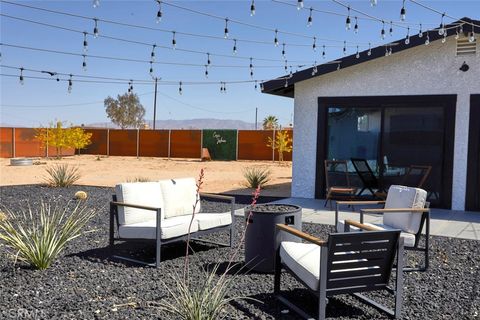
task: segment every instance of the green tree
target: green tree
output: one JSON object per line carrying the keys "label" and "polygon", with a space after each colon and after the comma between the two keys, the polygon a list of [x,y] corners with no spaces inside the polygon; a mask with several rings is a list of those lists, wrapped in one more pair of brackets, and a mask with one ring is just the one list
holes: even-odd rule
{"label": "green tree", "polygon": [[110,96],[105,99],[104,103],[106,110],[107,115],[111,120],[115,124],[119,126],[123,129],[130,127],[134,128],[138,128],[142,126],[144,122],[145,109],[141,104],[139,100],[138,95],[133,93],[125,93],[125,94],[117,96],[117,99],[111,98]]}
{"label": "green tree", "polygon": [[288,134],[287,131],[283,131],[281,130],[276,132],[276,137],[274,141],[271,137],[268,137],[267,147],[271,147],[273,149],[278,151],[278,160],[283,163],[283,156],[285,152],[289,153],[292,152],[293,148],[292,143],[293,141]]}
{"label": "green tree", "polygon": [[278,118],[272,115],[268,115],[270,116],[265,117],[262,125],[264,130],[272,130],[278,128]]}

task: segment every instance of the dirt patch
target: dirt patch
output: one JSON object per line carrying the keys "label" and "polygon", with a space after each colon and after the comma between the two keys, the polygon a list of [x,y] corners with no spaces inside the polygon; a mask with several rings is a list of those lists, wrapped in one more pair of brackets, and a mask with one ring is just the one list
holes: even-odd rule
{"label": "dirt patch", "polygon": [[153,181],[162,179],[188,177],[197,177],[201,168],[205,168],[205,178],[202,192],[241,194],[249,194],[253,191],[245,187],[243,173],[244,168],[252,166],[260,166],[268,168],[271,172],[271,180],[261,195],[270,196],[289,197],[290,193],[292,170],[290,162],[282,163],[268,161],[213,161],[203,162],[191,159],[173,159],[140,157],[100,157],[89,155],[67,157],[60,160],[48,160],[42,159],[39,165],[24,167],[9,166],[9,159],[0,159],[0,185],[17,185],[43,183],[46,175],[45,168],[58,163],[66,163],[78,166],[81,174],[81,179],[76,183],[82,185],[105,186],[113,186],[121,182],[147,179]]}

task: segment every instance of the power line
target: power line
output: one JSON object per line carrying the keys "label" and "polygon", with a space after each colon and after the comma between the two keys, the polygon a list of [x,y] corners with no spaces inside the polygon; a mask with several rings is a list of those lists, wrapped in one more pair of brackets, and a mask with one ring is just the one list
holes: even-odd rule
{"label": "power line", "polygon": [[473,22],[467,21],[457,18],[454,17],[445,12],[442,12],[438,10],[419,2],[420,1],[414,0],[408,0],[411,2],[419,6],[438,14],[449,18],[455,21],[459,21],[463,23],[477,27],[480,27],[480,25],[474,24]]}

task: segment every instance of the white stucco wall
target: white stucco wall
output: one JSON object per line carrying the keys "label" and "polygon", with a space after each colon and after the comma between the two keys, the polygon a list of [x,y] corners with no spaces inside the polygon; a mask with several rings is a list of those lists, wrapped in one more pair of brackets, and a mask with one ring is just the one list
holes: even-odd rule
{"label": "white stucco wall", "polygon": [[[434,94],[457,94],[455,129],[452,208],[458,210],[464,210],[465,202],[470,95],[480,93],[480,56],[477,49],[477,55],[456,57],[456,40],[451,36],[446,43],[436,41],[427,46],[423,45],[401,52],[377,59],[304,81],[295,84],[294,115],[294,138],[292,197],[314,198],[315,190],[316,158],[318,97],[339,96],[423,95]],[[471,69],[465,73],[458,69],[465,60]]]}

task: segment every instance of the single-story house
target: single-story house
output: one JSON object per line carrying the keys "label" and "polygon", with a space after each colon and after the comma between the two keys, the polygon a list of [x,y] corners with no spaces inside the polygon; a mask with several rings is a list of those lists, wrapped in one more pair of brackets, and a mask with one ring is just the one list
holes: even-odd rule
{"label": "single-story house", "polygon": [[433,206],[457,210],[471,210],[480,211],[480,47],[480,21],[464,18],[447,26],[447,35],[440,35],[437,29],[410,36],[409,43],[403,39],[355,54],[337,59],[338,63],[323,64],[263,83],[262,89],[264,93],[294,98],[294,135],[292,197],[319,198],[325,197],[325,181],[324,160],[359,158],[366,159],[373,169],[382,171],[389,166],[428,165],[431,170],[425,189],[430,192],[430,200]]}

